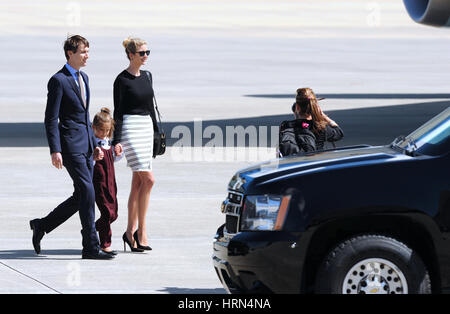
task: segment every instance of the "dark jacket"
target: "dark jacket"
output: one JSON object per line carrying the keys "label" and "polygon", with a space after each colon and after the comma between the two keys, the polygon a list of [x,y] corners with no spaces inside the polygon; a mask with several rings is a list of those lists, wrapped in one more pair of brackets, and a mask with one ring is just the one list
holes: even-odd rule
{"label": "dark jacket", "polygon": [[48,94],[45,115],[45,125],[47,138],[51,153],[57,152],[73,154],[74,153],[92,153],[95,144],[94,137],[89,115],[89,106],[90,94],[88,77],[83,71],[81,74],[86,85],[86,109],[83,104],[80,91],[68,69],[64,66],[61,70],[51,77],[48,83]]}
{"label": "dark jacket", "polygon": [[326,143],[326,142],[330,142],[333,143],[340,140],[344,137],[344,134],[342,130],[339,126],[333,127],[329,125],[328,124],[324,130],[319,132],[315,132],[316,138],[316,150],[323,150]]}
{"label": "dark jacket", "polygon": [[310,122],[303,121],[296,119],[297,120],[283,121],[280,126],[279,137],[279,149],[281,156],[288,156],[306,152],[311,152],[316,150],[316,136],[312,131],[312,127]]}
{"label": "dark jacket", "polygon": [[328,124],[325,129],[318,132],[313,129],[313,120],[299,119],[294,119],[296,120],[284,121],[280,124],[279,141],[279,150],[282,157],[319,150],[323,150],[326,142],[336,142],[343,138],[344,134],[340,126],[332,127]]}

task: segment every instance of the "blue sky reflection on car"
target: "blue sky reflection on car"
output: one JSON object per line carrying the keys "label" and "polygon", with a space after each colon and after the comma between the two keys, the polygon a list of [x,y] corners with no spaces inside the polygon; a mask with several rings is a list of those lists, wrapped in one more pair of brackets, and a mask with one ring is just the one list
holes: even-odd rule
{"label": "blue sky reflection on car", "polygon": [[450,135],[450,107],[435,117],[416,130],[406,137],[401,139],[398,143],[393,143],[393,146],[397,146],[409,152],[415,152],[427,155],[439,155],[448,151]]}

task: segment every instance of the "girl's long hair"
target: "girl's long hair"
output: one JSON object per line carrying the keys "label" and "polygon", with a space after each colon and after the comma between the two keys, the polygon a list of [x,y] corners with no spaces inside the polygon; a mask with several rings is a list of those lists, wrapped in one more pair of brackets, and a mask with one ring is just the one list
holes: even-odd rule
{"label": "girl's long hair", "polygon": [[296,103],[300,109],[300,114],[305,115],[311,115],[313,122],[313,131],[316,133],[322,131],[326,128],[327,122],[321,113],[319,108],[318,101],[316,96],[311,88],[297,88]]}

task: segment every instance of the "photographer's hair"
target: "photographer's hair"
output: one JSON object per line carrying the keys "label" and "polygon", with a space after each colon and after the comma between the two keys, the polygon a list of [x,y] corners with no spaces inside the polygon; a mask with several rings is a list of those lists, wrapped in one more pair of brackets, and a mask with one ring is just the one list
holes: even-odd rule
{"label": "photographer's hair", "polygon": [[112,137],[114,130],[115,122],[111,114],[111,113],[110,109],[106,107],[102,107],[98,113],[95,116],[93,120],[93,125],[94,127],[101,128],[105,126],[105,125],[109,125],[110,129],[110,130],[107,136],[110,138]]}
{"label": "photographer's hair", "polygon": [[311,115],[312,119],[314,122],[313,129],[317,132],[321,131],[325,129],[327,124],[327,120],[323,116],[320,111],[318,101],[316,96],[311,88],[300,88],[295,92],[297,92],[296,99],[296,105],[299,105],[300,114],[305,115]]}
{"label": "photographer's hair", "polygon": [[125,53],[126,53],[128,59],[130,59],[129,55],[130,53],[134,54],[136,53],[138,48],[143,45],[148,43],[146,41],[139,38],[129,37],[123,41],[123,45],[125,49]]}
{"label": "photographer's hair", "polygon": [[84,44],[87,47],[89,47],[89,43],[88,40],[83,37],[79,35],[74,35],[69,37],[68,37],[64,43],[64,51],[66,59],[69,60],[68,50],[69,51],[73,51],[71,52],[76,53],[80,44]]}

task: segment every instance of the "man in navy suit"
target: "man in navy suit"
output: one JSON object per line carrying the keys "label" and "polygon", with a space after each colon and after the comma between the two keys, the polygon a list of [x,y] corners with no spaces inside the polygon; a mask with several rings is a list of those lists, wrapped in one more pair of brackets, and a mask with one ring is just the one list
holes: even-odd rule
{"label": "man in navy suit", "polygon": [[58,206],[44,218],[31,220],[29,225],[33,231],[32,241],[36,254],[40,253],[40,242],[45,233],[49,233],[64,222],[78,211],[82,227],[82,259],[112,259],[113,255],[103,252],[100,248],[95,226],[95,195],[92,178],[93,174],[93,159],[98,160],[103,157],[100,149],[96,145],[89,116],[89,106],[90,94],[88,76],[79,69],[85,66],[89,55],[89,42],[84,38],[78,35],[74,35],[65,41],[64,48],[67,62],[61,70],[51,77],[48,83],[48,89],[47,104],[45,114],[45,127],[53,166],[61,170],[64,165],[74,183],[74,194]]}

